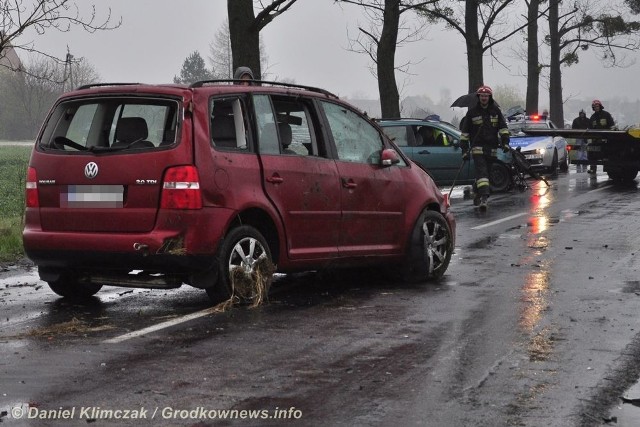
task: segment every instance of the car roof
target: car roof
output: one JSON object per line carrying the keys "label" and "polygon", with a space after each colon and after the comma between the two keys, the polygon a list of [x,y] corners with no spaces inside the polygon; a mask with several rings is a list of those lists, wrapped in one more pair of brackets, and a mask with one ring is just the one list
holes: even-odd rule
{"label": "car roof", "polygon": [[239,80],[207,80],[196,82],[190,85],[180,84],[155,84],[122,82],[108,83],[95,83],[81,86],[70,92],[65,93],[62,97],[67,97],[79,95],[118,94],[137,93],[135,94],[180,95],[186,92],[200,91],[214,93],[234,93],[243,92],[247,93],[256,92],[262,92],[286,94],[302,94],[330,98],[338,100],[339,97],[326,90],[309,86],[277,82],[263,81],[251,81],[252,85],[241,85]]}

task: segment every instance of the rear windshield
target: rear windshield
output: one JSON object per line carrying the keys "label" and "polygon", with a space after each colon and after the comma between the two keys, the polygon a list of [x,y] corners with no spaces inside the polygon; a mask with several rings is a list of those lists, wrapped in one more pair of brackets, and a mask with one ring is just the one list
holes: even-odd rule
{"label": "rear windshield", "polygon": [[69,101],[58,104],[47,122],[39,144],[47,149],[77,151],[115,151],[163,148],[175,143],[179,126],[179,104],[176,100],[150,98],[102,97]]}

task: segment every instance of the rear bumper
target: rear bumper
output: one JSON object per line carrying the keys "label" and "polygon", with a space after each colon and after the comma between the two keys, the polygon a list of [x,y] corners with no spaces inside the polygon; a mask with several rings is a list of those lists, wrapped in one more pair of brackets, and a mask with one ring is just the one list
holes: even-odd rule
{"label": "rear bumper", "polygon": [[26,225],[23,231],[23,242],[26,255],[39,267],[91,271],[117,271],[142,270],[176,274],[208,269],[212,264],[217,249],[233,211],[225,209],[217,209],[177,212],[164,212],[159,215],[155,229],[144,233],[106,233],[45,231],[40,227],[37,210],[30,209],[26,213]]}

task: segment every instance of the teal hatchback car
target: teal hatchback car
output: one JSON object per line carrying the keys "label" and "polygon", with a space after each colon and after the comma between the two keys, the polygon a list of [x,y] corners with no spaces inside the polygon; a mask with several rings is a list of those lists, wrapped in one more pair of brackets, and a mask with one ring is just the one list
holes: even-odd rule
{"label": "teal hatchback car", "polygon": [[[473,159],[462,167],[462,151],[460,147],[460,130],[450,123],[436,120],[403,118],[401,119],[378,119],[377,123],[382,127],[384,131],[411,160],[420,165],[428,171],[438,186],[456,185],[473,185],[475,173]],[[505,154],[498,150],[498,160],[492,164],[490,174],[491,192],[503,192],[511,188],[512,184],[511,161],[509,153]]]}

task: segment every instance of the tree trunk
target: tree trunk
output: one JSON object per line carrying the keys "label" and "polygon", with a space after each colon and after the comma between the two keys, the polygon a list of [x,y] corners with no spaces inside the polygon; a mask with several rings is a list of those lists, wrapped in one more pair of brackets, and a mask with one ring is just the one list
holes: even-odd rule
{"label": "tree trunk", "polygon": [[538,113],[539,103],[539,91],[540,69],[538,54],[539,47],[538,42],[538,26],[539,0],[530,0],[528,8],[527,43],[527,81],[526,104],[526,111],[529,115]]}
{"label": "tree trunk", "polygon": [[255,80],[261,80],[259,37],[260,30],[257,24],[253,7],[253,0],[227,0],[227,5],[229,24],[229,31],[233,61],[233,68],[234,70],[241,66],[248,66],[253,72]]}
{"label": "tree trunk", "polygon": [[469,93],[477,91],[475,90],[484,84],[483,69],[483,49],[481,41],[479,37],[478,24],[478,0],[467,0],[465,3],[465,25],[467,53]]}
{"label": "tree trunk", "polygon": [[385,7],[383,21],[383,26],[377,48],[377,73],[382,117],[389,118],[400,118],[399,94],[395,77],[395,56],[400,16],[400,0],[385,0]]}
{"label": "tree trunk", "polygon": [[559,28],[559,6],[560,0],[550,0],[549,19],[550,66],[550,83],[549,88],[550,110],[550,117],[552,122],[558,127],[564,127],[564,123],[562,89],[561,63],[560,54],[561,54]]}

